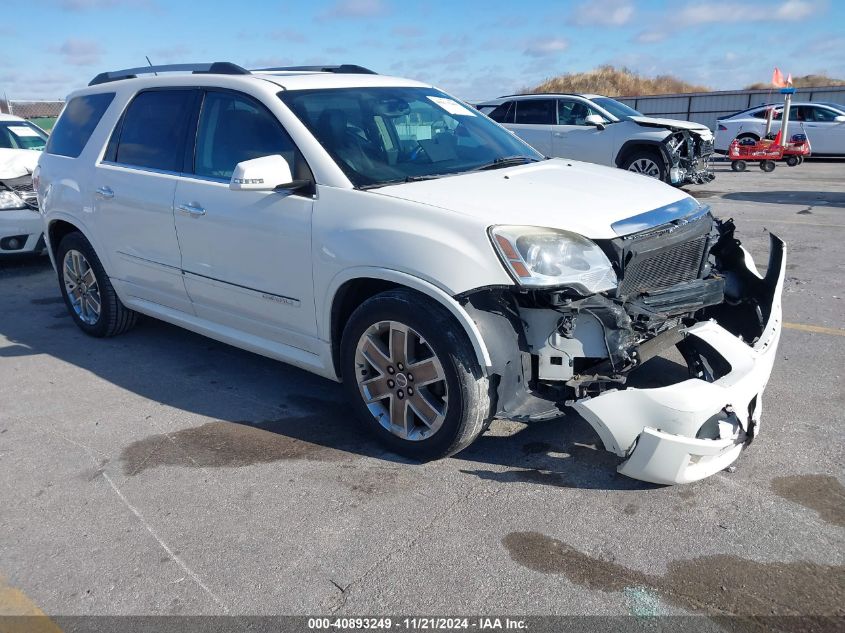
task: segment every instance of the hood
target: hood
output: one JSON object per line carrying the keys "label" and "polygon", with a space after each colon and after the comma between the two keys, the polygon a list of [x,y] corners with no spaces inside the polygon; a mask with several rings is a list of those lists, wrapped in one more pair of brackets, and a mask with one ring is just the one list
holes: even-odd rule
{"label": "hood", "polygon": [[660,118],[656,118],[644,116],[631,116],[630,120],[647,127],[660,127],[678,130],[686,130],[696,132],[702,134],[703,136],[712,135],[710,129],[706,126],[699,123],[688,121]]}
{"label": "hood", "polygon": [[13,149],[0,148],[0,179],[10,179],[24,176],[33,172],[38,162],[41,152],[33,150]]}
{"label": "hood", "polygon": [[611,224],[691,197],[683,192],[655,179],[618,169],[564,159],[552,159],[535,164],[449,176],[432,180],[393,185],[371,190],[373,194],[393,197],[433,206],[476,217],[487,225],[504,224],[550,227],[571,231],[592,239],[609,239],[618,237]]}

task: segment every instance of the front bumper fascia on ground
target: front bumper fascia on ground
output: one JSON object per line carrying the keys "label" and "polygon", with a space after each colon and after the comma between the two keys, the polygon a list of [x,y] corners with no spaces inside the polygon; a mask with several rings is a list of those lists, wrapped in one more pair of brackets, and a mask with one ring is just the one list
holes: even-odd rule
{"label": "front bumper fascia on ground", "polygon": [[[758,280],[770,303],[767,320],[760,336],[750,345],[714,320],[700,322],[686,329],[684,334],[706,344],[730,366],[730,371],[713,382],[693,378],[673,385],[651,389],[624,389],[577,401],[573,406],[599,434],[607,450],[627,459],[617,468],[622,475],[654,483],[672,485],[700,480],[724,469],[736,460],[744,447],[759,433],[763,391],[768,381],[776,355],[782,324],[781,298],[786,264],[786,247],[778,237],[771,236],[771,253],[766,277],[761,279],[747,254],[744,265]],[[708,421],[719,426],[719,438],[701,438],[700,431]]]}

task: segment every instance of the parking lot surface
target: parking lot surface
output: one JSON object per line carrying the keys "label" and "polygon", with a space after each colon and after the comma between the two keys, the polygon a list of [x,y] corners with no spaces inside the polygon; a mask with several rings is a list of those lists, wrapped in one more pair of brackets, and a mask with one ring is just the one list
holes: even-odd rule
{"label": "parking lot surface", "polygon": [[[0,262],[0,595],[16,595],[48,614],[574,614],[845,615],[845,473],[843,469],[845,338],[845,162],[810,162],[795,168],[735,173],[720,162],[715,182],[689,189],[723,218],[735,217],[739,237],[764,268],[770,230],[789,245],[783,330],[778,357],[765,397],[761,434],[739,460],[736,471],[681,487],[656,487],[622,477],[589,426],[575,415],[532,425],[497,420],[485,436],[456,457],[420,466],[389,454],[357,428],[338,384],[147,318],[127,335],[105,340],[90,339],[75,327],[60,297],[54,273],[46,259]],[[678,370],[669,357],[655,371]]]}

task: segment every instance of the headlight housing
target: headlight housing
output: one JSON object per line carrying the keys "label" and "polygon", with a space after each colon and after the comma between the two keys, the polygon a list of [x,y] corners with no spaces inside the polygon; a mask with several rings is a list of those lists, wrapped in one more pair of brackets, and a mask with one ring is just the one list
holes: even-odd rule
{"label": "headlight housing", "polygon": [[525,226],[492,226],[490,230],[490,237],[505,266],[520,285],[527,287],[544,287],[569,286],[583,294],[592,294],[616,288],[618,281],[611,263],[601,249],[593,241],[574,233],[548,228]]}
{"label": "headlight housing", "polygon": [[23,199],[14,192],[9,190],[0,189],[0,211],[7,210],[14,210],[27,208],[27,206]]}

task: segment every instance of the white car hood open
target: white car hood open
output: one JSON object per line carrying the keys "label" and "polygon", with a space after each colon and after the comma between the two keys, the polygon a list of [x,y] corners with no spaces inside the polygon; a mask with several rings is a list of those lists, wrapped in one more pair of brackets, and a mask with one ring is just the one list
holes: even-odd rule
{"label": "white car hood open", "polygon": [[702,135],[706,138],[712,137],[712,133],[710,129],[702,124],[695,122],[671,119],[649,117],[645,116],[633,116],[629,119],[637,123],[649,126],[655,126],[680,129],[692,131]]}
{"label": "white car hood open", "polygon": [[32,173],[37,165],[41,152],[33,150],[11,149],[0,148],[0,179],[10,179],[20,177]]}
{"label": "white car hood open", "polygon": [[618,169],[564,159],[552,159],[536,164],[477,172],[378,188],[370,192],[434,206],[477,217],[490,225],[504,224],[540,226],[566,230],[594,239],[608,239],[618,237],[611,224],[689,198],[687,194],[655,179]]}

